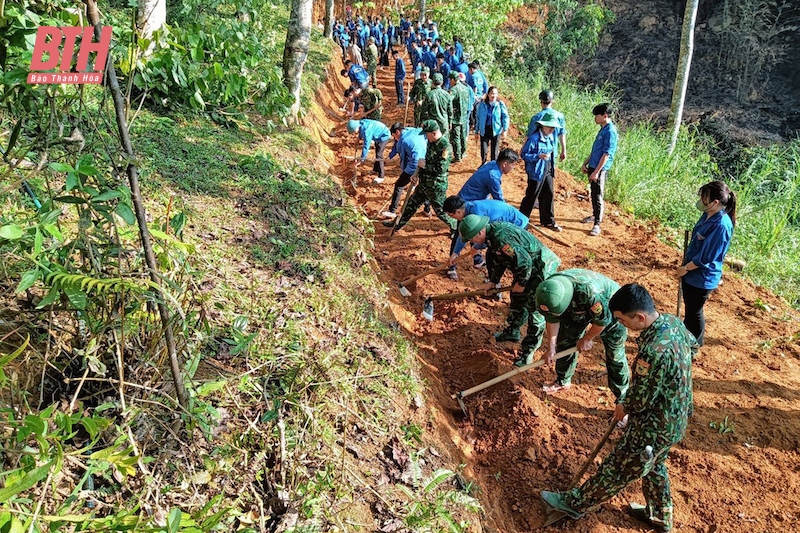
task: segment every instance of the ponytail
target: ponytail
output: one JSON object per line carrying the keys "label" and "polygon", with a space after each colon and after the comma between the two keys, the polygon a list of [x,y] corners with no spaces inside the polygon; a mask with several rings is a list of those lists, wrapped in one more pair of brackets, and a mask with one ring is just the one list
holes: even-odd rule
{"label": "ponytail", "polygon": [[709,202],[717,200],[724,206],[724,210],[729,216],[734,227],[736,223],[736,196],[734,192],[730,190],[724,182],[717,180],[708,183],[701,187],[699,191],[700,197]]}

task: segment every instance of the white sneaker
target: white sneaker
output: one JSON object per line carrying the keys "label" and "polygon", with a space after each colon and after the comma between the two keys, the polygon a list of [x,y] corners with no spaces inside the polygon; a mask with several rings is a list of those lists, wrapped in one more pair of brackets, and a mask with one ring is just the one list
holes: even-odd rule
{"label": "white sneaker", "polygon": [[398,216],[394,213],[389,211],[384,211],[380,213],[380,217],[392,220],[396,218]]}
{"label": "white sneaker", "polygon": [[386,178],[382,178],[378,177],[379,178],[374,178],[373,181],[374,184],[380,184],[384,182]]}

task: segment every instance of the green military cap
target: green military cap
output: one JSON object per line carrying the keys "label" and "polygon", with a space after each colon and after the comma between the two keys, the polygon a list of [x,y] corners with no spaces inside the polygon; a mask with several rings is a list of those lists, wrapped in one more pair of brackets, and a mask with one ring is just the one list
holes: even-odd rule
{"label": "green military cap", "polygon": [[570,304],[574,291],[572,281],[567,277],[563,275],[555,274],[539,285],[536,291],[536,304],[538,309],[546,318],[551,317],[556,317],[564,312]]}
{"label": "green military cap", "polygon": [[441,73],[437,72],[436,72],[431,76],[431,80],[433,84],[437,85],[441,85],[443,82],[443,77]]}
{"label": "green military cap", "polygon": [[424,121],[421,125],[421,130],[420,134],[431,133],[436,131],[440,129],[437,121],[432,119]]}
{"label": "green military cap", "polygon": [[424,73],[428,74],[430,73],[430,69],[427,67],[423,67],[420,69],[420,73]]}
{"label": "green military cap", "polygon": [[555,116],[555,114],[550,111],[546,111],[538,121],[537,119],[537,124],[541,125],[556,128],[560,126]]}
{"label": "green military cap", "polygon": [[454,70],[451,70],[449,74],[449,78],[452,79],[458,79],[459,77],[459,72]]}
{"label": "green military cap", "polygon": [[349,120],[347,124],[347,131],[352,134],[358,130],[360,125],[358,120]]}
{"label": "green military cap", "polygon": [[489,217],[470,214],[465,217],[459,224],[458,229],[461,236],[464,241],[469,241],[477,235],[489,222]]}

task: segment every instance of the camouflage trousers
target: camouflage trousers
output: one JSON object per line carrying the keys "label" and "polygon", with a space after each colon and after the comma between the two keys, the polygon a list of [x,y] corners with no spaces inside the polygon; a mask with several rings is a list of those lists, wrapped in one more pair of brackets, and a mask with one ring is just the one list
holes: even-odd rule
{"label": "camouflage trousers", "polygon": [[521,353],[531,353],[536,351],[541,344],[545,328],[545,319],[537,310],[535,298],[536,289],[543,280],[539,277],[532,276],[525,290],[520,293],[510,292],[510,310],[507,320],[507,325],[504,332],[512,334],[518,334],[522,326],[527,322],[527,328],[526,335],[521,342]]}
{"label": "camouflage trousers", "polygon": [[[630,371],[625,353],[625,344],[627,337],[627,329],[615,320],[605,328],[599,335],[605,349],[605,359],[608,376],[608,385],[615,397],[619,398],[628,388],[630,381]],[[583,336],[587,325],[567,320],[563,320],[560,325],[557,341],[556,351],[561,351],[573,346]],[[578,352],[556,360],[555,367],[558,380],[563,383],[569,383],[574,375],[578,361]]]}
{"label": "camouflage trousers", "polygon": [[451,145],[453,152],[454,161],[458,161],[462,159],[466,153],[468,133],[468,124],[465,122],[461,124],[454,122],[451,126],[451,133],[450,135]]}
{"label": "camouflage trousers", "polygon": [[415,127],[420,127],[421,123],[421,121],[422,105],[416,102],[414,104],[414,123]]}
{"label": "camouflage trousers", "polygon": [[431,183],[424,183],[421,181],[409,199],[396,228],[398,230],[406,224],[413,216],[422,204],[428,201],[439,219],[449,226],[451,231],[454,231],[457,226],[457,221],[447,215],[443,208],[443,203],[446,196],[447,180]]}
{"label": "camouflage trousers", "polygon": [[[565,503],[580,513],[590,510],[608,500],[632,483],[641,478],[643,492],[649,516],[662,522],[668,530],[672,528],[673,516],[673,508],[666,462],[672,443],[661,438],[651,429],[640,427],[632,414],[631,420],[626,431],[614,449],[604,460],[600,466],[597,473],[580,486],[565,493]],[[652,454],[647,453],[646,446],[652,446]]]}

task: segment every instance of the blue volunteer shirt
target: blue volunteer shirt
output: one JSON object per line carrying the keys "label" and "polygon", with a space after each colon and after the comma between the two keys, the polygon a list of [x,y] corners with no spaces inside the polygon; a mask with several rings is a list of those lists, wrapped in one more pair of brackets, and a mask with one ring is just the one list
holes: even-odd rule
{"label": "blue volunteer shirt", "polygon": [[359,121],[360,127],[358,135],[363,142],[361,157],[362,160],[366,158],[370,147],[373,141],[380,142],[388,141],[391,137],[390,131],[388,127],[380,121],[368,119],[363,119]]}
{"label": "blue volunteer shirt", "polygon": [[718,286],[722,276],[723,260],[729,248],[733,232],[733,224],[728,214],[723,210],[709,217],[704,212],[692,230],[692,238],[686,253],[686,262],[693,262],[698,268],[690,271],[685,274],[683,279],[691,286],[704,289],[714,289]]}
{"label": "blue volunteer shirt", "polygon": [[358,65],[353,64],[348,72],[348,76],[353,84],[358,86],[362,86],[369,82],[369,73],[362,67]]}
{"label": "blue volunteer shirt", "polygon": [[451,69],[447,62],[443,62],[442,64],[438,66],[438,71],[442,74],[443,78],[443,90],[449,90],[450,86],[450,81],[449,76]]}
{"label": "blue volunteer shirt", "polygon": [[[541,119],[544,114],[549,111],[555,116],[559,126],[555,128],[554,135],[556,139],[561,135],[566,135],[565,119],[563,114],[551,108],[541,109],[541,111],[534,115],[529,123],[526,135],[529,137],[536,131],[537,126],[536,122]],[[558,143],[556,141],[553,158],[554,156],[553,162],[555,165],[555,159],[558,155]]]}
{"label": "blue volunteer shirt", "polygon": [[502,173],[496,161],[490,161],[481,166],[466,182],[458,194],[463,200],[468,201],[483,200],[490,196],[496,200],[504,201],[504,198],[501,186],[502,178]]}
{"label": "blue volunteer shirt", "polygon": [[404,128],[400,138],[395,144],[389,154],[389,159],[399,154],[402,171],[412,176],[417,169],[419,159],[424,158],[427,150],[427,140],[426,136],[421,134],[422,132],[421,128]]}
{"label": "blue volunteer shirt", "polygon": [[[526,140],[520,152],[521,158],[524,160],[526,173],[530,181],[540,181],[545,177],[545,173],[549,160],[551,164],[554,157],[556,143],[554,134],[546,135],[541,131],[536,131],[533,135],[529,136]],[[541,159],[540,154],[550,154],[549,159]]]}
{"label": "blue volunteer shirt", "polygon": [[404,80],[406,76],[406,69],[405,64],[402,58],[398,57],[395,61],[395,80]]}
{"label": "blue volunteer shirt", "polygon": [[589,160],[588,167],[596,169],[604,153],[610,155],[601,170],[610,170],[617,148],[618,136],[616,128],[612,121],[601,128],[596,137],[593,144]]}
{"label": "blue volunteer shirt", "polygon": [[[528,227],[529,219],[517,209],[505,202],[498,200],[487,200],[465,201],[465,215],[474,214],[481,216],[487,216],[490,223],[499,222],[509,222],[523,229]],[[460,236],[457,239],[452,253],[458,255],[466,245]]]}
{"label": "blue volunteer shirt", "polygon": [[485,94],[488,90],[488,84],[484,74],[480,71],[476,69],[475,73],[467,76],[467,80],[468,84],[473,90],[477,98]]}

